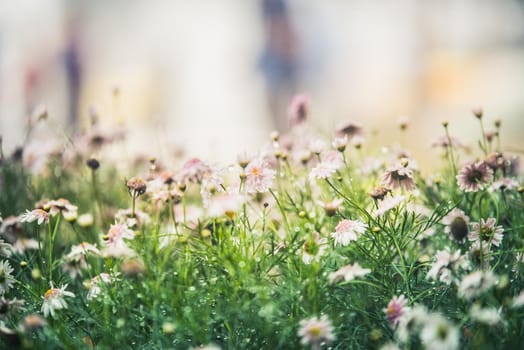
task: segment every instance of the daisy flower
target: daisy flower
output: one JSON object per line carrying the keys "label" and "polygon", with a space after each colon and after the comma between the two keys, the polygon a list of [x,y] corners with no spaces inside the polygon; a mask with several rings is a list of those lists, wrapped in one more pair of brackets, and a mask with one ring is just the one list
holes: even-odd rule
{"label": "daisy flower", "polygon": [[27,210],[25,211],[27,212],[19,216],[20,223],[21,222],[32,222],[37,221],[37,224],[40,225],[43,223],[48,223],[49,221],[49,213],[46,211],[42,209],[35,209],[31,211]]}
{"label": "daisy flower", "polygon": [[347,246],[351,241],[356,241],[360,235],[364,233],[367,227],[366,224],[357,220],[345,220],[340,221],[336,227],[335,232],[331,233],[331,237],[334,238],[335,246],[339,244],[343,246]]}
{"label": "daisy flower", "polygon": [[449,285],[453,280],[453,273],[458,271],[460,268],[464,269],[468,267],[468,262],[465,257],[466,256],[461,255],[460,249],[459,251],[450,251],[448,247],[444,250],[438,251],[436,255],[436,260],[427,274],[426,278],[435,280],[439,279],[440,281]]}
{"label": "daisy flower", "polygon": [[404,159],[403,161],[387,169],[382,178],[382,183],[389,188],[396,189],[400,188],[404,189],[408,191],[413,189],[416,187],[415,182],[413,176],[413,168],[409,166],[408,160]]}
{"label": "daisy flower", "polygon": [[112,279],[110,275],[106,273],[100,273],[102,274],[96,276],[91,279],[90,283],[90,287],[87,295],[87,299],[90,300],[98,296],[102,291],[101,285],[111,283]]}
{"label": "daisy flower", "polygon": [[309,180],[320,179],[326,179],[330,177],[338,170],[344,166],[344,162],[343,157],[340,152],[336,151],[330,151],[325,155],[320,163],[312,169],[309,175]]}
{"label": "daisy flower", "polygon": [[472,230],[468,240],[473,241],[479,241],[477,240],[487,241],[498,247],[503,239],[503,234],[504,230],[502,226],[495,226],[496,222],[496,218],[489,218],[485,220],[481,218],[479,223],[472,223]]}
{"label": "daisy flower", "polygon": [[460,283],[458,287],[458,296],[465,299],[469,300],[480,295],[494,286],[497,280],[495,275],[491,271],[487,270],[488,271],[477,270],[465,276]]}
{"label": "daisy flower", "polygon": [[399,296],[394,296],[390,301],[385,309],[383,309],[384,312],[388,321],[391,326],[395,326],[399,323],[401,318],[406,312],[410,308],[406,306],[407,300],[403,294]]}
{"label": "daisy flower", "polygon": [[434,314],[430,314],[426,320],[420,334],[420,338],[422,342],[426,347],[426,349],[437,350],[453,350],[459,348],[459,330],[451,324],[441,315],[436,313]]}
{"label": "daisy flower", "polygon": [[465,164],[456,177],[458,186],[462,190],[466,192],[476,192],[484,188],[488,184],[492,181],[493,176],[493,172],[491,168],[484,162],[478,162],[476,163],[469,163]]}
{"label": "daisy flower", "polygon": [[397,207],[403,202],[404,202],[406,198],[405,196],[402,196],[398,195],[400,196],[390,197],[386,198],[379,203],[378,208],[374,211],[373,216],[378,217],[382,216],[389,211]]}
{"label": "daisy flower", "polygon": [[348,265],[344,266],[335,272],[329,274],[329,279],[332,284],[337,282],[341,280],[345,280],[347,282],[352,280],[358,277],[362,277],[371,272],[370,269],[363,268],[357,263],[352,265]]}
{"label": "daisy flower", "polygon": [[51,283],[51,288],[46,291],[43,297],[44,300],[42,306],[41,310],[45,316],[43,317],[48,317],[50,314],[53,318],[55,315],[55,311],[67,308],[65,297],[76,297],[72,292],[66,291],[67,284],[59,288],[54,288]]}
{"label": "daisy flower", "polygon": [[331,321],[324,315],[319,318],[318,317],[314,317],[300,321],[300,328],[298,331],[298,336],[302,338],[300,341],[302,345],[310,345],[315,348],[319,349],[322,344],[331,342],[335,340],[334,330]]}
{"label": "daisy flower", "polygon": [[304,122],[307,118],[309,110],[309,106],[310,102],[308,96],[304,94],[296,94],[292,99],[289,105],[288,110],[289,121],[292,127],[300,124]]}
{"label": "daisy flower", "polygon": [[111,226],[109,232],[103,238],[105,246],[103,250],[103,256],[109,257],[109,256],[113,257],[130,256],[134,254],[132,250],[125,243],[124,239],[133,239],[135,235],[133,231],[129,229],[127,225],[123,224],[116,224]]}
{"label": "daisy flower", "polygon": [[245,187],[248,193],[263,193],[268,191],[272,185],[276,173],[273,169],[269,168],[265,160],[261,157],[257,157],[250,161],[250,163],[246,166],[245,171]]}
{"label": "daisy flower", "polygon": [[502,322],[502,318],[500,313],[500,309],[498,310],[492,307],[485,308],[481,308],[478,304],[474,304],[470,310],[470,315],[473,320],[492,326],[494,326]]}
{"label": "daisy flower", "polygon": [[302,259],[305,264],[310,264],[314,261],[319,261],[321,256],[323,256],[327,248],[327,242],[328,244],[327,238],[320,238],[319,232],[314,232],[312,237],[307,239],[304,243],[302,250]]}
{"label": "daisy flower", "polygon": [[6,293],[16,281],[12,275],[13,269],[7,260],[3,260],[5,261],[0,262],[0,295],[2,295]]}
{"label": "daisy flower", "polygon": [[465,215],[463,211],[457,208],[455,208],[442,219],[442,224],[446,225],[445,232],[450,235],[451,238],[458,242],[463,243],[466,239],[469,233],[469,217]]}

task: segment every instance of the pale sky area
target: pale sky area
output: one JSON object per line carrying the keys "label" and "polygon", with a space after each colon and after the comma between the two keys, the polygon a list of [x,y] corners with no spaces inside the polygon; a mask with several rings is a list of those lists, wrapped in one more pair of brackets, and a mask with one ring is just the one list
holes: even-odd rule
{"label": "pale sky area", "polygon": [[[79,127],[86,127],[90,105],[96,109],[103,123],[108,127],[122,121],[131,132],[129,149],[151,154],[167,152],[175,145],[183,146],[189,154],[219,161],[233,160],[239,152],[255,150],[264,143],[270,131],[276,127],[268,99],[268,84],[260,64],[268,34],[268,19],[262,16],[262,1],[249,0],[137,1],[56,1],[19,0],[0,2],[0,133],[7,151],[20,144],[27,111],[33,105],[44,103],[54,124],[54,135],[62,135],[68,131],[68,82],[64,59],[69,44],[75,42],[82,72],[78,107]],[[488,124],[498,117],[503,119],[503,144],[509,149],[524,149],[524,4],[518,1],[442,0],[435,1],[285,0],[286,24],[295,45],[296,92],[306,91],[312,99],[312,122],[328,131],[342,121],[358,121],[368,129],[378,129],[382,141],[392,143],[398,135],[396,128],[399,118],[406,116],[412,121],[409,131],[415,157],[424,157],[431,139],[441,133],[441,120],[449,120],[452,132],[465,137],[477,134],[478,126],[471,114],[472,107],[483,106]],[[286,118],[286,106],[281,102],[276,118]]]}

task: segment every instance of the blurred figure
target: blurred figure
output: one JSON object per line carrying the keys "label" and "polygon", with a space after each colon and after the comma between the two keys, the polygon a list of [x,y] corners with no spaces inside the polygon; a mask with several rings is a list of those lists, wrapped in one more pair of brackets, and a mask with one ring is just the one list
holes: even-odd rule
{"label": "blurred figure", "polygon": [[298,44],[297,37],[289,17],[289,12],[287,4],[284,0],[262,0],[262,7],[264,22],[264,34],[265,38],[264,49],[260,61],[260,68],[266,81],[268,105],[276,130],[285,131],[289,127],[287,121],[286,113],[288,104],[291,98],[297,90],[298,78]]}

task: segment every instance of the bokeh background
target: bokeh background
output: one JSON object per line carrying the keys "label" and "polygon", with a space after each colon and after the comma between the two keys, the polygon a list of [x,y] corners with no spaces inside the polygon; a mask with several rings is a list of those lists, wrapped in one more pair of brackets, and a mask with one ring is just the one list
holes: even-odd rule
{"label": "bokeh background", "polygon": [[107,129],[122,122],[130,132],[128,149],[150,154],[168,152],[182,145],[190,155],[221,161],[231,161],[239,152],[255,150],[264,143],[272,129],[286,130],[287,102],[295,92],[305,92],[311,97],[311,122],[328,131],[344,120],[359,122],[368,130],[374,130],[383,143],[394,143],[399,136],[398,121],[406,116],[411,121],[405,142],[412,145],[414,156],[423,159],[432,138],[442,133],[441,121],[449,120],[452,133],[474,142],[479,126],[471,115],[471,108],[482,106],[488,126],[498,117],[503,119],[502,138],[504,149],[519,152],[524,148],[524,1],[510,0],[408,0],[386,1],[350,0],[175,0],[171,1],[99,0],[72,1],[2,0],[0,4],[0,131],[6,153],[22,142],[27,117],[38,104],[46,104],[53,127],[42,138],[61,138],[88,125],[89,113],[96,112]]}

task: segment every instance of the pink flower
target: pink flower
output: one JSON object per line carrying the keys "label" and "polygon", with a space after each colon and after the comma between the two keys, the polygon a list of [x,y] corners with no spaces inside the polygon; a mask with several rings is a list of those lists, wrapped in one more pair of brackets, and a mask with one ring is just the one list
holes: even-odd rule
{"label": "pink flower", "polygon": [[406,305],[407,301],[404,295],[398,297],[394,295],[388,304],[387,308],[383,310],[390,325],[394,326],[398,324],[401,318],[409,308]]}
{"label": "pink flower", "polygon": [[288,108],[288,113],[289,119],[291,126],[299,125],[304,122],[307,118],[309,110],[309,98],[304,94],[296,94],[292,99],[290,104]]}
{"label": "pink flower", "polygon": [[204,162],[197,158],[193,158],[185,163],[179,173],[177,180],[182,183],[192,182],[195,183],[200,183],[205,175],[211,172],[211,168]]}
{"label": "pink flower", "polygon": [[270,169],[264,159],[260,157],[258,157],[250,161],[245,170],[245,187],[248,193],[255,193],[257,192],[262,193],[267,192],[270,188],[272,184],[275,177],[276,172],[272,169]]}
{"label": "pink flower", "polygon": [[484,162],[479,162],[475,163],[468,163],[464,166],[456,177],[458,185],[464,192],[476,192],[484,188],[488,183],[492,181],[493,176],[493,172],[491,168]]}
{"label": "pink flower", "polygon": [[472,230],[469,239],[470,241],[474,241],[481,240],[489,242],[498,247],[503,239],[503,234],[504,230],[502,226],[495,226],[496,222],[496,218],[488,218],[487,220],[481,219],[479,223],[472,223]]}
{"label": "pink flower", "polygon": [[395,189],[402,188],[409,191],[415,188],[415,182],[413,176],[413,170],[408,164],[407,159],[405,161],[397,164],[387,169],[385,173],[382,178],[382,182],[388,187]]}
{"label": "pink flower", "polygon": [[96,276],[91,279],[90,283],[90,287],[87,295],[87,299],[90,300],[98,296],[102,291],[101,285],[107,284],[111,283],[113,279],[112,278],[109,274],[105,273],[101,273],[101,274]]}
{"label": "pink flower", "polygon": [[335,246],[339,244],[343,246],[347,246],[351,241],[356,241],[360,235],[364,233],[368,225],[357,220],[343,220],[338,223],[335,232],[331,233],[331,237],[333,237],[335,242]]}
{"label": "pink flower", "polygon": [[133,239],[135,235],[133,231],[128,228],[125,224],[116,224],[111,226],[107,235],[103,237],[104,242],[105,246],[103,250],[103,255],[107,257],[108,256],[114,257],[129,256],[133,255],[134,253],[125,243],[124,239]]}

